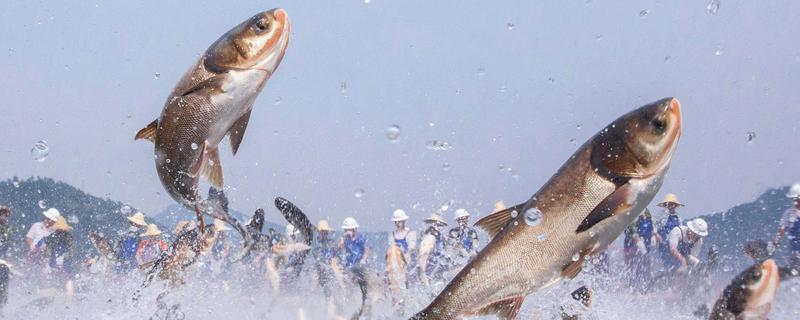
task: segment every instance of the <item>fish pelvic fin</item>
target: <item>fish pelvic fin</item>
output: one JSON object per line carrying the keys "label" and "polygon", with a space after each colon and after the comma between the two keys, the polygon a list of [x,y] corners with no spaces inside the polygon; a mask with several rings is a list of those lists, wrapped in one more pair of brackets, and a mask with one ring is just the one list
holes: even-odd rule
{"label": "fish pelvic fin", "polygon": [[516,319],[524,300],[524,296],[515,296],[494,302],[480,309],[469,316],[475,316],[494,315],[498,318],[511,320]]}
{"label": "fish pelvic fin", "polygon": [[490,237],[493,238],[506,226],[515,218],[512,212],[516,211],[519,215],[525,204],[523,203],[494,213],[481,219],[475,223],[475,226],[480,228],[489,233]]}
{"label": "fish pelvic fin", "polygon": [[235,122],[229,131],[229,137],[233,155],[235,156],[243,139],[245,131],[249,122],[250,117],[253,109],[250,109],[241,117]]}
{"label": "fish pelvic fin", "polygon": [[576,233],[581,233],[591,228],[598,223],[617,214],[625,212],[631,208],[632,206],[630,199],[633,192],[633,186],[629,183],[625,183],[608,196],[595,207],[585,218],[581,223],[576,230]]}
{"label": "fish pelvic fin", "polygon": [[195,166],[195,173],[208,180],[211,184],[213,186],[218,189],[222,189],[224,184],[222,169],[222,166],[219,159],[219,153],[218,146],[210,146],[208,142],[204,142],[200,158]]}
{"label": "fish pelvic fin", "polygon": [[158,125],[158,119],[156,119],[149,124],[145,127],[138,131],[136,135],[134,140],[145,139],[150,141],[151,142],[155,142],[156,133]]}
{"label": "fish pelvic fin", "polygon": [[587,255],[591,252],[591,247],[583,250],[578,254],[579,256],[578,260],[568,263],[562,270],[561,276],[564,278],[574,279],[581,271]]}

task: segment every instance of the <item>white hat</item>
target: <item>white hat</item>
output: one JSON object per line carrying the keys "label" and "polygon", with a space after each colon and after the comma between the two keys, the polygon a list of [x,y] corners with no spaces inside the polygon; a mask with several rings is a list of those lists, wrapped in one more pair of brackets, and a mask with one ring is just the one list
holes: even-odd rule
{"label": "white hat", "polygon": [[393,212],[393,216],[392,221],[396,222],[400,221],[404,221],[408,219],[409,219],[409,217],[404,210],[400,209],[398,209]]}
{"label": "white hat", "polygon": [[702,237],[704,237],[708,235],[708,226],[706,222],[706,221],[701,218],[697,218],[693,220],[692,220],[687,223],[688,228],[694,233]]}
{"label": "white hat", "polygon": [[455,219],[457,220],[464,217],[469,217],[470,215],[468,211],[462,208],[460,208],[455,211]]}
{"label": "white hat", "polygon": [[285,232],[287,236],[292,236],[298,234],[299,232],[292,224],[288,224],[285,229]]}
{"label": "white hat", "polygon": [[144,215],[142,212],[137,212],[132,216],[127,218],[129,221],[141,227],[147,226]]}
{"label": "white hat", "polygon": [[447,224],[447,222],[443,219],[442,219],[440,215],[436,213],[432,213],[430,217],[424,220],[425,223],[431,223],[440,224],[446,226]]}
{"label": "white hat", "polygon": [[341,228],[345,230],[351,229],[355,229],[359,227],[359,226],[356,220],[352,217],[348,217],[346,218],[345,218],[342,224]]}
{"label": "white hat", "polygon": [[50,208],[43,212],[43,215],[49,219],[50,220],[56,222],[59,216],[60,217],[61,216],[60,211],[54,208]]}
{"label": "white hat", "polygon": [[786,195],[789,198],[800,198],[800,183],[795,183],[797,184],[792,185],[789,191]]}
{"label": "white hat", "polygon": [[318,232],[319,231],[330,231],[330,227],[328,221],[326,220],[320,220],[317,225]]}

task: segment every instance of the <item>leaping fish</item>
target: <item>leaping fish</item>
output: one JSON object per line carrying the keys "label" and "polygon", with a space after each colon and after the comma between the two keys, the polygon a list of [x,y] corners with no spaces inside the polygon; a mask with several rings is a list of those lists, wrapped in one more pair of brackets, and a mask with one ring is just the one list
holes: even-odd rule
{"label": "leaping fish", "polygon": [[[228,135],[234,156],[241,145],[250,117],[254,101],[281,62],[288,44],[290,33],[290,22],[287,13],[281,9],[274,9],[252,16],[217,39],[178,82],[166,102],[160,117],[138,132],[135,139],[146,139],[155,143],[155,162],[158,175],[165,189],[174,200],[197,212],[202,232],[202,223],[198,185],[201,177],[206,178],[217,190],[223,187],[223,176],[218,147],[222,139]],[[217,217],[231,224],[230,216]]]}
{"label": "leaping fish", "polygon": [[464,268],[426,308],[411,319],[452,319],[493,314],[505,319],[515,318],[526,296],[563,278],[575,277],[581,270],[585,257],[603,251],[637,217],[637,213],[642,212],[660,188],[681,133],[681,115],[679,102],[673,98],[666,98],[634,110],[620,117],[591,138],[576,151],[547,183],[526,202],[490,215],[475,223],[493,237],[490,243]]}
{"label": "leaping fish", "polygon": [[722,294],[715,304],[708,319],[712,320],[757,319],[767,319],[774,299],[779,288],[780,280],[779,269],[774,260],[768,259],[748,268],[738,275],[732,281],[724,290]]}

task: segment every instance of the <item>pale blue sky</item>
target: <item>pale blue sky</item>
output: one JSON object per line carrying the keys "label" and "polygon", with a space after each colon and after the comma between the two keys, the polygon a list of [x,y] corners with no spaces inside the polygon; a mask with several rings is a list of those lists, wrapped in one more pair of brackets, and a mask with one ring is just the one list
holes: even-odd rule
{"label": "pale blue sky", "polygon": [[[724,209],[752,198],[769,187],[784,185],[800,179],[797,145],[800,110],[800,46],[798,39],[800,3],[796,1],[723,1],[716,16],[706,10],[707,1],[538,1],[491,2],[463,1],[202,1],[8,1],[0,3],[0,93],[4,98],[0,131],[0,178],[37,175],[50,176],[84,188],[91,193],[124,201],[154,213],[171,203],[155,175],[152,144],[133,140],[134,133],[155,118],[177,80],[216,38],[252,14],[275,7],[285,7],[292,21],[292,35],[285,59],[256,102],[248,132],[236,159],[224,152],[223,165],[233,207],[249,213],[257,206],[272,208],[272,199],[279,195],[293,200],[315,219],[326,216],[338,223],[347,215],[354,215],[367,230],[389,229],[391,210],[402,206],[417,221],[450,198],[460,205],[485,215],[497,199],[513,205],[531,196],[584,140],[619,115],[642,104],[667,96],[676,96],[683,104],[685,131],[660,197],[667,191],[675,192],[687,205],[684,212],[691,215]],[[42,163],[32,161],[29,150],[40,138],[50,142],[50,156]],[[385,129],[394,123],[403,129],[398,143],[388,142]],[[425,144],[432,140],[446,141],[454,147],[449,151],[429,151]],[[757,133],[754,142],[744,142],[749,131]],[[357,188],[366,191],[361,199],[353,196]]]}

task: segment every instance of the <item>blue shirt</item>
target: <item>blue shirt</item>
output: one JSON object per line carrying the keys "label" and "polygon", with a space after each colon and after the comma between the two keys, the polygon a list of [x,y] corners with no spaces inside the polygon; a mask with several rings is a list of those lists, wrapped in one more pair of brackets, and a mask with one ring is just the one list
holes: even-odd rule
{"label": "blue shirt", "polygon": [[344,236],[345,260],[345,267],[350,267],[358,265],[363,258],[365,253],[367,239],[365,235],[359,232],[354,238],[349,236]]}

